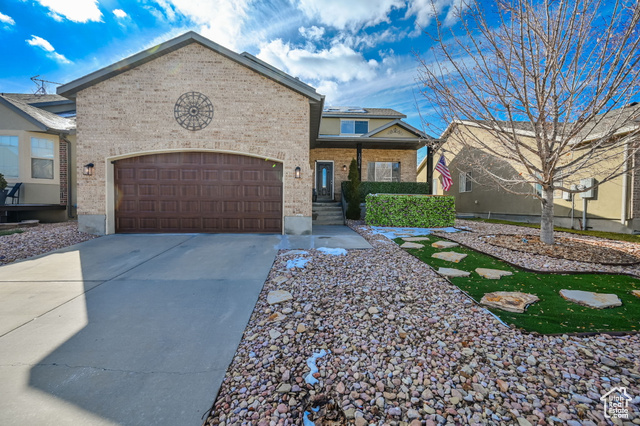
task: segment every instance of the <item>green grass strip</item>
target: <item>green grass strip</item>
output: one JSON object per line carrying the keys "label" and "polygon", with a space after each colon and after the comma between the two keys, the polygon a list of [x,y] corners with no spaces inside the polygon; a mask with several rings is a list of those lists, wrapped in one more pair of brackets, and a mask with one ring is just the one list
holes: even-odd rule
{"label": "green grass strip", "polygon": [[19,234],[24,232],[23,230],[19,229],[15,229],[11,230],[8,230],[0,231],[0,236],[5,236],[15,234]]}
{"label": "green grass strip", "polygon": [[[640,280],[629,276],[605,274],[547,274],[524,271],[492,257],[461,246],[450,249],[435,249],[430,244],[444,239],[431,235],[424,248],[406,250],[411,254],[437,270],[441,267],[458,269],[471,272],[470,277],[454,277],[449,280],[479,302],[484,294],[496,291],[517,291],[534,294],[541,300],[531,305],[525,313],[520,314],[494,309],[489,309],[506,323],[525,330],[545,334],[595,332],[627,332],[640,330],[640,298],[630,294],[630,290],[640,290]],[[602,293],[615,293],[621,300],[623,306],[601,310],[586,307],[565,300],[558,294],[561,289],[581,290]],[[505,276],[498,280],[485,279],[475,272],[475,268],[487,268],[504,270],[513,272],[513,276]],[[430,257],[434,252],[451,251],[468,254],[459,264]],[[403,240],[399,237],[395,242],[402,244]]]}

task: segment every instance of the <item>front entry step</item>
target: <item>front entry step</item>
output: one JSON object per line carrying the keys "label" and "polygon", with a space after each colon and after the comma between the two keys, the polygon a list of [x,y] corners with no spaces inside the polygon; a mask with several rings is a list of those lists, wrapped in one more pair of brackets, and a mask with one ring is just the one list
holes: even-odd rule
{"label": "front entry step", "polygon": [[341,202],[314,202],[312,206],[312,213],[313,225],[344,225],[344,220],[342,210]]}

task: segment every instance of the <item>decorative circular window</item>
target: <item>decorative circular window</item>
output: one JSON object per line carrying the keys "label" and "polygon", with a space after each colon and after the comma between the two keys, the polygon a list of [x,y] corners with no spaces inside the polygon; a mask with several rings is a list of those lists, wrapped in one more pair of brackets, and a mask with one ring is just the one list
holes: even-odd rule
{"label": "decorative circular window", "polygon": [[213,117],[214,109],[213,105],[207,97],[201,93],[197,92],[187,92],[180,96],[175,105],[174,110],[174,116],[177,122],[183,127],[188,130],[195,131],[203,129],[210,123]]}

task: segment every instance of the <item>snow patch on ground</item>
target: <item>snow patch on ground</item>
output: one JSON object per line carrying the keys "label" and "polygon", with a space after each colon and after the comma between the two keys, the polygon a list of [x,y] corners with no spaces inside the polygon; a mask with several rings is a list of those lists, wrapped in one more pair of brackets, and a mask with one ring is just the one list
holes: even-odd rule
{"label": "snow patch on ground", "polygon": [[311,259],[307,259],[299,257],[291,260],[288,260],[286,266],[287,269],[300,268],[304,268],[305,266]]}
{"label": "snow patch on ground", "polygon": [[340,248],[333,248],[321,247],[317,249],[317,250],[323,253],[331,255],[337,255],[335,256],[342,255],[346,255],[347,253],[346,249]]}
{"label": "snow patch on ground", "polygon": [[372,226],[371,229],[372,233],[384,236],[389,239],[392,240],[399,237],[410,237],[430,235],[433,231],[452,233],[459,232],[459,229],[453,227],[441,228],[407,228],[403,227],[399,228],[395,227],[380,227]]}
{"label": "snow patch on ground", "polygon": [[316,360],[326,355],[328,353],[323,348],[321,351],[312,355],[306,362],[307,365],[310,369],[310,373],[304,378],[307,383],[312,385],[318,382],[318,381],[313,375],[319,371],[316,364]]}

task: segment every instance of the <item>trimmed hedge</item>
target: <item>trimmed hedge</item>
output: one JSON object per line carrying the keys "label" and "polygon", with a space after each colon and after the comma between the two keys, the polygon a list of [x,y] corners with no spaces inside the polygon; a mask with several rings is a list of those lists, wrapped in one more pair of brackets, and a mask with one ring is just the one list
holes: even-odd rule
{"label": "trimmed hedge", "polygon": [[[366,196],[369,194],[421,194],[426,195],[430,192],[427,184],[423,182],[377,182],[365,181],[360,183],[359,193],[360,197],[360,203],[365,202]],[[348,181],[343,181],[341,184],[341,188],[347,200],[351,200]]]}
{"label": "trimmed hedge", "polygon": [[365,220],[367,225],[378,226],[406,227],[437,228],[454,226],[455,214],[455,198],[451,196],[434,196],[383,194],[369,194],[366,198],[366,216]]}

